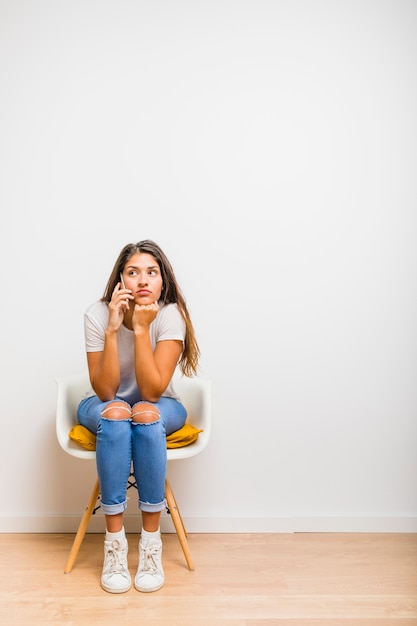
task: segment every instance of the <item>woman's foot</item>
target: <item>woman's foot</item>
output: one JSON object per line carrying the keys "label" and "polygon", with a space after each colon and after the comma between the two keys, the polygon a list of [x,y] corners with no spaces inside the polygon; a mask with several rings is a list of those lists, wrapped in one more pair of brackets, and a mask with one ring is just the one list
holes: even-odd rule
{"label": "woman's foot", "polygon": [[150,539],[144,539],[142,536],[139,542],[139,564],[135,580],[135,587],[138,591],[145,592],[152,592],[156,591],[162,587],[164,583],[164,574],[162,566],[162,542],[160,538]]}
{"label": "woman's foot", "polygon": [[128,548],[128,543],[123,530],[122,533],[106,533],[106,537],[104,543],[104,562],[101,580],[101,585],[104,590],[110,593],[123,593],[128,591],[131,587],[131,577],[128,568],[127,560]]}

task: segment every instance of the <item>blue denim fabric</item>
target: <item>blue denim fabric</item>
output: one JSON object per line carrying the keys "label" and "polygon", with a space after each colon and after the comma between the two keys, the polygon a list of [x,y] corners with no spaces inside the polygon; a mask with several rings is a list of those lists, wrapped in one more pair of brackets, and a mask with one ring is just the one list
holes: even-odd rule
{"label": "blue denim fabric", "polygon": [[101,506],[104,514],[111,515],[123,512],[127,505],[126,493],[127,483],[133,461],[133,470],[138,487],[139,501],[139,509],[153,513],[165,509],[165,482],[167,457],[166,444],[166,436],[179,429],[184,425],[187,415],[185,407],[174,398],[162,397],[153,405],[160,411],[160,420],[144,424],[133,422],[130,418],[121,420],[111,420],[102,416],[102,412],[109,403],[117,401],[122,402],[130,408],[129,404],[117,397],[109,402],[101,402],[97,396],[91,396],[81,401],[78,408],[78,422],[97,435],[96,450],[96,461],[101,493]]}

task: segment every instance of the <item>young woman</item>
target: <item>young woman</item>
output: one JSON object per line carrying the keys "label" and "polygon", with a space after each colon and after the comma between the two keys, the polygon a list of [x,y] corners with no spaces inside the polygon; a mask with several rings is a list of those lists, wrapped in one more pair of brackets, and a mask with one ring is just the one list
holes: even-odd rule
{"label": "young woman", "polygon": [[115,264],[102,299],[89,307],[84,317],[86,350],[92,393],[82,400],[78,409],[79,422],[97,435],[96,460],[101,492],[101,505],[106,521],[106,532],[104,544],[104,562],[101,580],[103,589],[111,593],[123,593],[131,588],[131,579],[127,562],[128,546],[123,524],[123,514],[126,508],[127,482],[132,465],[138,488],[139,506],[142,516],[142,531],[139,543],[139,564],[134,583],[137,590],[144,592],[157,591],[164,583],[160,526],[160,515],[165,506],[166,436],[184,426],[187,414],[174,389],[172,377],[178,364],[185,376],[194,376],[197,371],[199,349],[187,307],[170,263],[158,245],[149,240],[124,246]]}

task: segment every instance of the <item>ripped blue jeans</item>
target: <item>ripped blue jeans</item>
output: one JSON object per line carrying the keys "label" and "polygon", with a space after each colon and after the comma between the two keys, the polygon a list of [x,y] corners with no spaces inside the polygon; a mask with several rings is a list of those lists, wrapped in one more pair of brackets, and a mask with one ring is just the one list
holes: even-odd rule
{"label": "ripped blue jeans", "polygon": [[132,421],[131,417],[124,419],[105,419],[105,409],[112,402],[122,402],[131,412],[131,405],[117,397],[109,402],[101,402],[96,395],[81,400],[78,409],[78,422],[97,435],[96,448],[96,459],[101,495],[101,507],[104,514],[113,515],[124,512],[127,506],[127,483],[132,467],[138,488],[139,509],[146,512],[159,512],[165,508],[165,484],[167,457],[166,436],[178,430],[184,425],[187,415],[186,409],[177,399],[162,396],[157,403],[146,402],[147,405],[152,404],[159,411],[160,417],[155,421],[144,423]]}

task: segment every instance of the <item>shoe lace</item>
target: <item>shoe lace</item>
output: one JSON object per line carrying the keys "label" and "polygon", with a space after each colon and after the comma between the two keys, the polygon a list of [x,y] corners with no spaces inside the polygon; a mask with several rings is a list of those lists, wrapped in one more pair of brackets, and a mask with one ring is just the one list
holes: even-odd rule
{"label": "shoe lace", "polygon": [[115,540],[108,546],[106,546],[106,563],[105,570],[106,574],[124,573],[125,569],[125,549],[121,545],[119,541]]}
{"label": "shoe lace", "polygon": [[149,545],[143,548],[143,572],[146,573],[153,574],[157,573],[159,569],[158,564],[156,559],[158,558],[160,551],[160,546],[153,544],[155,545]]}

